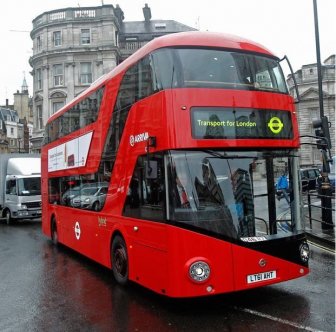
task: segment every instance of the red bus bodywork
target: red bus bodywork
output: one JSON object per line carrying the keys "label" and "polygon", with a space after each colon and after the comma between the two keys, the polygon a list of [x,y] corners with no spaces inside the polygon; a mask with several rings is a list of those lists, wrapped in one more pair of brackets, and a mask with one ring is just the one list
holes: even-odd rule
{"label": "red bus bodywork", "polygon": [[[100,212],[81,210],[49,203],[48,198],[48,178],[93,173],[97,171],[112,117],[113,109],[123,76],[129,67],[148,54],[160,48],[185,46],[192,47],[208,47],[248,52],[274,58],[270,52],[261,46],[246,40],[222,34],[196,32],[175,34],[156,39],[145,46],[91,86],[73,101],[51,117],[47,123],[51,123],[75,104],[100,87],[105,86],[103,99],[97,120],[91,124],[44,146],[42,152],[42,227],[44,234],[51,237],[51,219],[56,220],[58,241],[105,266],[111,269],[111,246],[114,235],[120,234],[126,242],[128,259],[128,278],[158,293],[173,297],[190,297],[224,293],[258,287],[303,276],[309,272],[308,267],[258,250],[182,228],[175,225],[125,217],[123,213],[127,192],[138,156],[146,153],[147,140],[143,139],[132,146],[129,138],[146,133],[156,137],[156,147],[151,148],[151,152],[178,149],[249,149],[282,147],[296,150],[299,146],[299,134],[293,99],[288,94],[224,89],[210,89],[200,92],[199,88],[166,89],[153,94],[135,103],[130,109],[116,158],[104,207]],[[193,138],[190,117],[190,110],[193,106],[204,107],[231,107],[233,106],[243,108],[287,110],[292,114],[293,138],[281,140],[265,139],[214,139],[210,140]],[[48,150],[89,132],[93,133],[85,166],[56,171],[48,173]],[[211,269],[211,276],[204,282],[196,283],[191,280],[188,274],[190,263],[199,260],[207,262]],[[276,270],[276,279],[247,283],[247,275],[255,275]],[[299,238],[304,242],[304,234]],[[265,266],[259,262],[268,262]],[[288,245],[292,242],[289,236]]]}

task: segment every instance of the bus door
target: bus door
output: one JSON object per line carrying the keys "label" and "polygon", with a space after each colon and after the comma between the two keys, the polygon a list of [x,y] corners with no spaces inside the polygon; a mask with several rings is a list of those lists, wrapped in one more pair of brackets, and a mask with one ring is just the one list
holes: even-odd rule
{"label": "bus door", "polygon": [[[133,249],[130,254],[132,262],[132,268],[134,273],[133,277],[152,289],[157,280],[164,280],[168,277],[167,270],[167,233],[165,221],[165,194],[164,171],[164,161],[162,153],[149,156],[141,156],[138,158],[128,190],[123,215],[132,218],[131,229],[130,233]],[[157,287],[163,287],[162,285]]]}

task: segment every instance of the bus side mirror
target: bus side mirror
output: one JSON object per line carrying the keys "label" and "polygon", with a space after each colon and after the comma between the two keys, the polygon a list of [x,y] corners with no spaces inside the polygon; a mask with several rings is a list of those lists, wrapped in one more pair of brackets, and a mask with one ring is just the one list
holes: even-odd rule
{"label": "bus side mirror", "polygon": [[300,101],[300,97],[298,87],[296,80],[295,74],[294,73],[290,62],[287,56],[286,55],[278,62],[283,62],[281,61],[286,60],[287,63],[290,70],[290,77],[291,77],[293,81],[293,85],[295,90],[296,96],[295,103],[299,103]]}
{"label": "bus side mirror", "polygon": [[[150,161],[150,148],[153,147],[155,148],[156,146],[156,137],[154,136],[149,136],[147,140],[146,151],[147,158],[146,163],[146,170],[145,168],[146,174],[146,178],[151,179],[156,179],[157,177],[157,162],[155,161]],[[155,170],[153,169],[152,164],[153,163],[155,163]]]}

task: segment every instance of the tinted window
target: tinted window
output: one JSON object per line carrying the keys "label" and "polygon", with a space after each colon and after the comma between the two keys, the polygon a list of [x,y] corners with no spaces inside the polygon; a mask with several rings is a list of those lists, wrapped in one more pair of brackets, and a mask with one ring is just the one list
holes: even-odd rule
{"label": "tinted window", "polygon": [[97,120],[98,114],[101,104],[104,92],[104,86],[98,90],[76,104],[67,111],[53,121],[46,125],[44,140],[44,144],[52,142],[59,138],[69,134],[94,122]]}
{"label": "tinted window", "polygon": [[113,111],[112,118],[105,145],[102,156],[102,160],[100,165],[100,169],[110,172],[112,172],[116,156],[122,136],[129,112],[134,103],[140,99],[150,95],[153,91],[151,64],[150,63],[149,57],[143,59],[138,63],[127,70],[122,80],[119,90],[115,106]]}
{"label": "tinted window", "polygon": [[49,179],[48,194],[50,204],[58,204],[75,208],[89,210],[99,211],[103,208],[107,196],[108,182],[104,181],[102,174],[96,173],[92,174],[53,178]]}
{"label": "tinted window", "polygon": [[215,88],[237,89],[248,90],[262,90],[274,92],[287,93],[286,83],[280,66],[277,60],[262,56],[216,49],[203,49],[191,48],[193,49],[164,48],[153,53],[154,64],[155,68],[155,80],[157,89],[167,89],[177,87],[192,87]]}
{"label": "tinted window", "polygon": [[146,156],[142,156],[138,159],[128,190],[123,214],[126,216],[142,219],[158,221],[163,221],[165,218],[165,210],[164,167],[164,160],[162,154],[154,154],[156,155],[151,155],[148,168],[148,162]]}

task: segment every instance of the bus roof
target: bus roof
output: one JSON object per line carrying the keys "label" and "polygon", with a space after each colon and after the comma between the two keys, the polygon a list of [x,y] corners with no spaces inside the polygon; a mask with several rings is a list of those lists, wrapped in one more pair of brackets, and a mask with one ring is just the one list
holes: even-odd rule
{"label": "bus roof", "polygon": [[273,53],[261,45],[250,40],[237,36],[223,33],[213,32],[190,31],[188,32],[173,33],[156,38],[146,44],[108,73],[102,76],[92,83],[90,87],[85,90],[74,99],[49,118],[48,123],[59,116],[74,103],[83,98],[83,96],[103,85],[115,76],[122,72],[148,54],[158,49],[166,47],[203,47],[224,48],[232,50],[236,50],[245,51],[263,54],[267,56],[276,57]]}
{"label": "bus roof", "polygon": [[234,35],[214,32],[189,31],[187,32],[173,33],[156,38],[151,41],[138,50],[108,74],[106,76],[106,80],[123,71],[131,65],[150,53],[158,49],[166,47],[205,47],[224,48],[234,50],[239,50],[265,54],[265,55],[275,57],[275,55],[261,45],[249,40]]}

